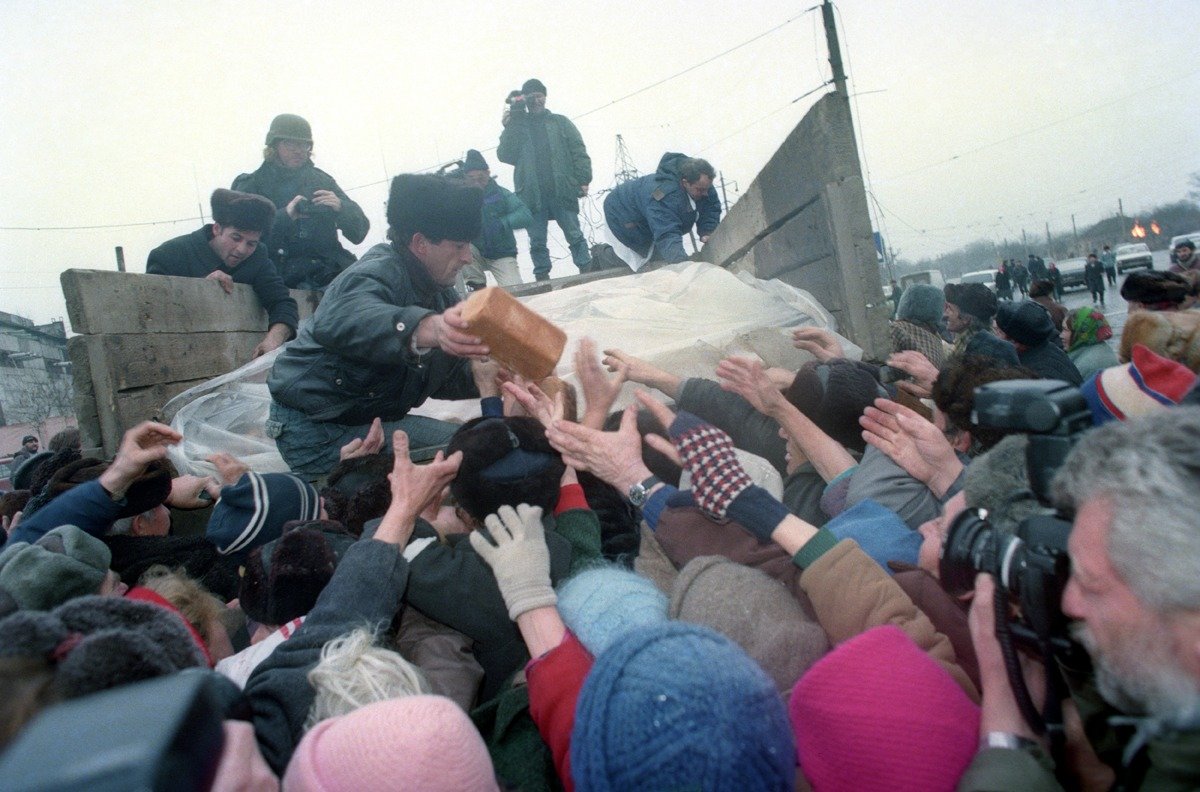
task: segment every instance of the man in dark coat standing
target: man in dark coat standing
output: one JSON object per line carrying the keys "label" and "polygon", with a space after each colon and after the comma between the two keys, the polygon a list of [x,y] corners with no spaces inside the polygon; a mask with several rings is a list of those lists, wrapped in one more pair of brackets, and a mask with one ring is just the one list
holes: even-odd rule
{"label": "man in dark coat standing", "polygon": [[261,238],[270,228],[275,212],[274,204],[260,196],[217,188],[211,196],[212,222],[194,232],[169,240],[149,253],[146,270],[147,274],[210,279],[216,281],[227,294],[232,294],[234,282],[250,285],[267,314],[268,330],[262,341],[254,348],[253,356],[258,357],[275,349],[294,336],[298,321],[298,308],[268,256]]}
{"label": "man in dark coat standing", "polygon": [[1101,307],[1105,307],[1105,273],[1103,264],[1094,252],[1088,254],[1084,272],[1084,280],[1090,292],[1093,303],[1098,300]]}
{"label": "man in dark coat standing", "polygon": [[359,206],[347,196],[330,175],[312,164],[313,141],[311,125],[298,115],[282,114],[274,119],[267,134],[263,164],[252,173],[238,175],[232,185],[232,189],[264,196],[275,204],[277,210],[268,240],[269,254],[286,284],[291,288],[322,289],[339,273],[355,261],[355,256],[340,245],[338,230],[353,244],[362,243],[369,229],[369,221]]}
{"label": "man in dark coat standing", "polygon": [[686,260],[688,255],[682,243],[682,237],[696,227],[700,243],[706,242],[720,220],[721,207],[719,199],[712,188],[715,171],[706,160],[688,157],[679,153],[665,153],[654,174],[623,182],[611,191],[604,201],[605,218],[610,232],[616,240],[641,258],[636,264],[629,262],[636,271],[647,258],[673,263]]}
{"label": "man in dark coat standing", "polygon": [[266,428],[293,473],[313,480],[328,473],[338,459],[339,449],[351,440],[365,436],[375,418],[382,418],[387,442],[396,428],[406,431],[414,456],[446,444],[457,425],[408,413],[429,398],[458,399],[479,398],[470,361],[487,356],[489,349],[467,331],[455,286],[459,271],[473,260],[471,243],[481,231],[482,192],[460,180],[430,175],[401,174],[392,181],[387,207],[390,242],[376,245],[331,283],[313,316],[275,362],[267,382],[273,400]]}
{"label": "man in dark coat standing", "polygon": [[547,244],[548,223],[552,219],[560,226],[570,248],[573,261],[582,273],[590,267],[591,258],[588,246],[579,224],[579,199],[587,195],[592,177],[591,161],[579,131],[566,116],[549,112],[546,108],[546,87],[539,79],[525,81],[520,92],[511,94],[502,118],[503,129],[496,154],[499,161],[514,165],[514,183],[516,194],[532,212],[533,221],[528,228],[535,280],[549,280],[552,265]]}

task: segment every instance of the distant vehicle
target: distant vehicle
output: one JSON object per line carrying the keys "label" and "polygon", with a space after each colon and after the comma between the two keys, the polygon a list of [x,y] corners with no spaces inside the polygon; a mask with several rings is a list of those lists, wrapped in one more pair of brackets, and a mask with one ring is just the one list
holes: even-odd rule
{"label": "distant vehicle", "polygon": [[996,270],[983,270],[965,273],[955,281],[960,284],[976,283],[983,284],[993,291],[995,291],[995,278]]}
{"label": "distant vehicle", "polygon": [[925,270],[907,274],[900,277],[899,283],[900,287],[904,289],[913,284],[929,284],[941,288],[946,284],[941,270]]}
{"label": "distant vehicle", "polygon": [[1193,232],[1191,233],[1175,236],[1171,240],[1168,250],[1171,263],[1173,264],[1177,263],[1174,251],[1175,247],[1181,242],[1190,239],[1200,250],[1200,232]]}
{"label": "distant vehicle", "polygon": [[1130,243],[1118,245],[1115,249],[1117,273],[1122,273],[1128,270],[1140,268],[1153,269],[1153,260],[1151,252],[1146,243]]}
{"label": "distant vehicle", "polygon": [[1084,274],[1087,258],[1073,258],[1056,262],[1061,276],[1063,292],[1073,288],[1086,288]]}

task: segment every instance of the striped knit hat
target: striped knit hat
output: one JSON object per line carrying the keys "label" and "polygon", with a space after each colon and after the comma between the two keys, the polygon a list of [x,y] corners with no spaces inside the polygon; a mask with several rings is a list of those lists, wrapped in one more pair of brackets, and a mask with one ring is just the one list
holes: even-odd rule
{"label": "striped knit hat", "polygon": [[1196,375],[1185,366],[1155,353],[1144,345],[1134,345],[1130,363],[1105,369],[1094,374],[1081,386],[1081,392],[1091,408],[1094,424],[1099,425],[1114,420],[1124,420],[1178,404],[1196,382]]}
{"label": "striped knit hat", "polygon": [[215,506],[206,530],[206,537],[222,555],[243,554],[281,536],[284,524],[293,520],[316,520],[320,512],[320,499],[314,487],[296,476],[285,473],[260,473],[246,472],[235,485],[223,486],[220,499]]}

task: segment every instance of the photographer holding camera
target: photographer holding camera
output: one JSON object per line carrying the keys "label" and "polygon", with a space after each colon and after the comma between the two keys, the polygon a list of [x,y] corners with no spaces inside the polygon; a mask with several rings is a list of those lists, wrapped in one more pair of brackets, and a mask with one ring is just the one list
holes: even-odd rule
{"label": "photographer holding camera", "polygon": [[356,260],[354,255],[342,247],[338,239],[338,230],[354,245],[366,239],[370,224],[362,209],[348,197],[329,174],[314,166],[312,160],[313,140],[311,126],[304,118],[291,114],[281,114],[273,119],[265,141],[264,162],[256,171],[239,175],[233,182],[232,189],[266,197],[278,207],[267,241],[269,255],[288,288],[323,289],[343,270]]}
{"label": "photographer holding camera", "polygon": [[579,131],[566,116],[549,112],[545,107],[547,90],[540,80],[528,79],[520,90],[509,93],[502,119],[503,128],[496,153],[500,161],[515,166],[514,183],[516,194],[532,213],[533,221],[528,228],[535,280],[548,280],[552,266],[547,245],[548,224],[552,218],[560,227],[568,243],[574,263],[584,273],[591,265],[589,247],[579,225],[579,199],[587,195],[592,175],[591,161]]}
{"label": "photographer holding camera", "polygon": [[[958,787],[967,790],[1035,790],[1060,788],[1039,736],[1041,715],[1029,712],[1030,690],[1064,681],[1096,755],[1116,772],[1114,789],[1195,789],[1200,783],[1200,525],[1193,498],[1200,484],[1200,408],[1169,408],[1128,421],[1109,423],[1080,437],[1053,478],[1054,501],[1075,516],[1063,552],[1061,530],[1047,517],[1024,522],[1014,537],[1000,537],[987,527],[986,514],[955,523],[942,554],[943,583],[949,566],[955,566],[960,579],[977,571],[971,625],[983,686],[981,749]],[[1028,646],[1030,633],[1058,632],[1067,619],[1075,621],[1069,632],[1087,652],[1055,652],[1058,662],[1047,668],[1028,665],[1023,676],[1013,653],[996,634],[1010,632]],[[993,598],[997,588],[1021,601],[1021,617],[1009,617],[1006,602]],[[1039,491],[1038,458],[1030,451],[1031,488]],[[1043,647],[1067,644],[1066,635],[1055,635]]]}

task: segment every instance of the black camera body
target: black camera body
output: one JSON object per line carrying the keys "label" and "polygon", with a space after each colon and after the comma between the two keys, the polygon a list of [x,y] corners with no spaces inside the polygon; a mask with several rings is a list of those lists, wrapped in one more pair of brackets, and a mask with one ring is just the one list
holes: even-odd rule
{"label": "black camera body", "polygon": [[[944,588],[957,595],[973,590],[976,574],[984,571],[995,576],[999,588],[1019,605],[1020,615],[1007,626],[1017,641],[1040,650],[1048,646],[1063,652],[1071,651],[1067,620],[1061,611],[1061,600],[1070,572],[1067,544],[1072,522],[1062,514],[1033,516],[1023,520],[1012,534],[993,527],[985,510],[970,509],[958,516],[950,527],[942,552],[939,571]],[[981,426],[1012,429],[1028,433],[1027,461],[1029,489],[1011,493],[1007,502],[1033,500],[1048,506],[1052,479],[1078,437],[1093,426],[1089,409],[1080,391],[1066,382],[1041,380],[1011,380],[992,383],[976,389],[972,421]]]}
{"label": "black camera body", "polygon": [[512,90],[506,99],[506,102],[514,113],[527,111],[527,105],[525,95],[519,90]]}

